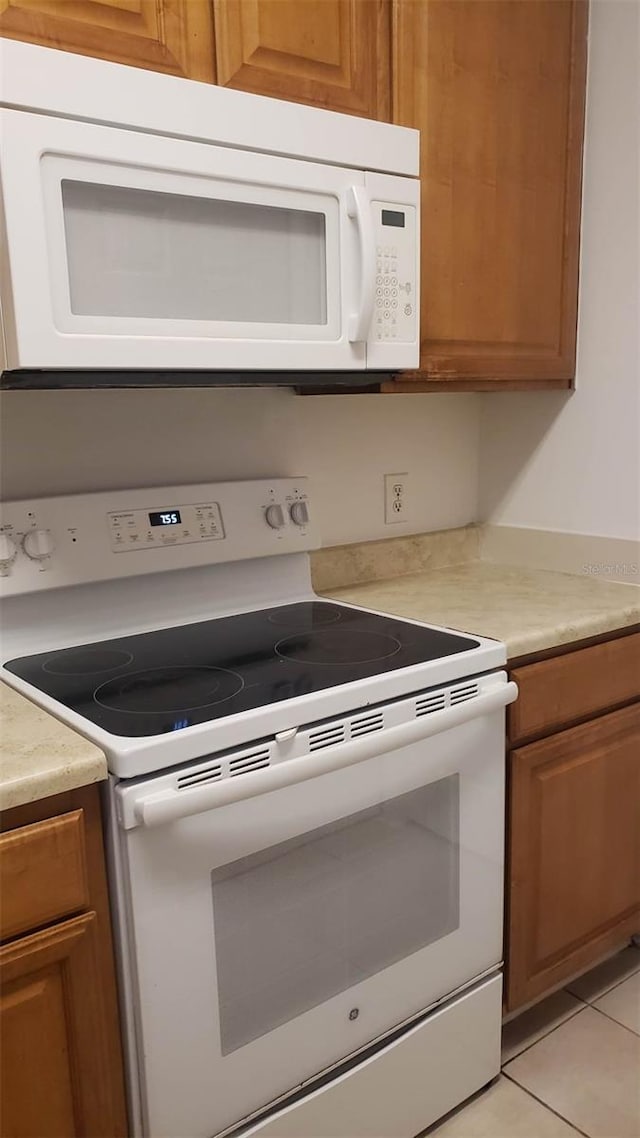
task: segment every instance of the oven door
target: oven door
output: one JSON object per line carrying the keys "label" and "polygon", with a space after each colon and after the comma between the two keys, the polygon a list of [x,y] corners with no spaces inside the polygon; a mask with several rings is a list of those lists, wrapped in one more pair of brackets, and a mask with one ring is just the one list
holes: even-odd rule
{"label": "oven door", "polygon": [[[471,705],[453,708],[366,739],[307,756],[312,769],[327,771],[286,785],[286,762],[211,785],[203,763],[179,771],[181,789],[166,792],[168,775],[117,788],[123,873],[119,905],[126,904],[132,976],[136,977],[137,1044],[144,1134],[206,1138],[230,1127],[500,963],[502,948],[504,708],[513,686],[503,682]],[[261,777],[281,787],[224,804],[231,794],[244,795],[243,778],[257,785]],[[406,746],[388,745],[403,734],[410,730],[414,741]],[[373,746],[378,752],[365,761],[352,760],[355,754]],[[298,771],[306,761],[303,757],[290,764]],[[243,752],[225,758],[241,763]],[[184,818],[176,801],[184,795]],[[339,767],[341,752],[351,765]],[[217,793],[220,805],[207,808]]]}
{"label": "oven door", "polygon": [[[378,368],[417,362],[417,329],[399,306],[398,286],[379,284],[417,250],[417,181],[376,175],[353,170],[5,109],[0,112],[3,150],[2,181],[7,247],[2,286],[9,368],[234,370],[365,369],[367,339],[374,348]],[[382,205],[404,197],[415,204],[406,210],[410,228],[391,230],[396,258],[377,261],[375,218],[382,218]],[[395,342],[374,331],[374,309],[387,336],[392,323],[397,329]]]}

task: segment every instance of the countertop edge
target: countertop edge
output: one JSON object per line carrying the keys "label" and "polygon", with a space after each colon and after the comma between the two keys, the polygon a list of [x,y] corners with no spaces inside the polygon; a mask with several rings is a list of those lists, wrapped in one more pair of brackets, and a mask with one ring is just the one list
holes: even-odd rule
{"label": "countertop edge", "polygon": [[103,756],[102,762],[98,759],[88,759],[85,764],[74,764],[72,769],[49,769],[21,778],[0,780],[0,809],[1,813],[63,793],[78,789],[106,780],[108,774],[106,760]]}
{"label": "countertop edge", "polygon": [[507,648],[507,663],[528,656],[558,648],[567,647],[595,637],[605,636],[609,633],[619,632],[640,624],[640,611],[622,613],[605,620],[576,622],[569,628],[558,633],[524,635],[520,638],[514,638],[503,640]]}

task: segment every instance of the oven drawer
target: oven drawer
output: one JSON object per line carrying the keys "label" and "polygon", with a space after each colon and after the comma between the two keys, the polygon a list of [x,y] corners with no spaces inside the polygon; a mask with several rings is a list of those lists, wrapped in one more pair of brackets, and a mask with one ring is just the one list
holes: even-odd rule
{"label": "oven drawer", "polygon": [[76,810],[69,813],[6,832],[0,838],[0,892],[2,900],[1,938],[7,939],[89,908],[89,899],[83,810]]}
{"label": "oven drawer", "polygon": [[640,697],[640,633],[636,633],[512,670],[511,677],[518,685],[519,697],[509,710],[508,733],[511,747],[522,740],[554,732],[579,720],[590,717]]}
{"label": "oven drawer", "polygon": [[242,1132],[242,1138],[332,1138],[388,1138],[412,1138],[499,1074],[500,1052],[502,976],[497,974],[437,1011],[358,1065],[291,1106]]}

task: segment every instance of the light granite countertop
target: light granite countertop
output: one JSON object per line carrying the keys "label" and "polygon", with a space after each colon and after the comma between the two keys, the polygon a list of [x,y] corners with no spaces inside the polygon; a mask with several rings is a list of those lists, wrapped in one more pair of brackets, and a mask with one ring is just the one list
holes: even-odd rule
{"label": "light granite countertop", "polygon": [[38,707],[4,683],[0,682],[0,809],[5,810],[102,780],[108,776],[105,756],[100,749]]}
{"label": "light granite countertop", "polygon": [[403,617],[410,618],[504,641],[510,659],[592,637],[640,623],[640,588],[633,585],[608,583],[586,576],[470,560],[457,564],[374,580],[360,581],[328,589],[322,580],[316,581],[317,591],[327,597]]}

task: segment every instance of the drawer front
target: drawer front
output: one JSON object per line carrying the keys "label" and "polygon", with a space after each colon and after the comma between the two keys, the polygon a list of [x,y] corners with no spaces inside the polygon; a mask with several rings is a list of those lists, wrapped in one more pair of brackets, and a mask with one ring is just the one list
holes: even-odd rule
{"label": "drawer front", "polygon": [[550,733],[584,718],[594,716],[608,709],[640,697],[640,632],[511,670],[511,677],[519,686],[519,698],[509,709],[508,726],[509,744],[513,745],[523,739]]}
{"label": "drawer front", "polygon": [[89,898],[83,810],[75,811],[3,833],[0,837],[0,893],[2,897],[0,932],[2,939],[16,936],[89,907]]}

